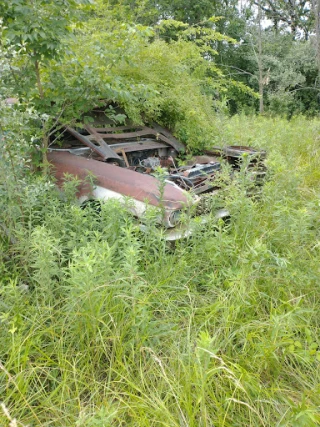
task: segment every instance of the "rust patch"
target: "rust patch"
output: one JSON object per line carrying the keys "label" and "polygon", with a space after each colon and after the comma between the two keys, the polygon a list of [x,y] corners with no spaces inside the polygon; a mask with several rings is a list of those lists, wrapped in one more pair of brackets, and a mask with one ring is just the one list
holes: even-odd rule
{"label": "rust patch", "polygon": [[[55,169],[55,175],[58,181],[58,185],[62,186],[65,172],[71,174],[77,177],[83,182],[90,172],[95,176],[97,185],[143,202],[147,201],[152,205],[159,206],[163,203],[164,208],[172,210],[181,209],[192,204],[184,191],[170,184],[165,184],[163,192],[163,201],[160,200],[160,187],[159,182],[155,177],[145,174],[140,174],[134,171],[91,159],[88,159],[71,154],[67,152],[52,152],[48,154],[48,159]],[[79,190],[79,195],[84,195],[90,192],[87,183],[82,183]]]}

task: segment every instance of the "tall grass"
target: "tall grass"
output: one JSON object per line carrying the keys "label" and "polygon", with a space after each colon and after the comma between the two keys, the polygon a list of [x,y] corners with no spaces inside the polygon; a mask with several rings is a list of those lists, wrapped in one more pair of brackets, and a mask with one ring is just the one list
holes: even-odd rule
{"label": "tall grass", "polygon": [[[103,205],[100,215],[92,209],[81,210],[71,196],[65,202],[54,188],[36,179],[25,184],[15,183],[13,192],[7,179],[6,198],[1,201],[1,221],[10,231],[11,243],[3,233],[0,250],[1,287],[0,292],[0,399],[4,404],[0,418],[0,425],[7,426],[15,418],[17,425],[97,427],[109,426],[316,426],[320,424],[319,257],[319,218],[320,122],[298,118],[291,121],[237,117],[222,123],[220,144],[249,144],[268,149],[269,179],[258,198],[249,198],[241,181],[233,183],[224,194],[224,203],[232,213],[231,224],[224,226],[213,218],[191,238],[178,242],[174,250],[166,245],[159,229],[150,225],[146,234],[141,234],[135,222],[123,208],[112,202]],[[22,205],[17,207],[17,195]]]}

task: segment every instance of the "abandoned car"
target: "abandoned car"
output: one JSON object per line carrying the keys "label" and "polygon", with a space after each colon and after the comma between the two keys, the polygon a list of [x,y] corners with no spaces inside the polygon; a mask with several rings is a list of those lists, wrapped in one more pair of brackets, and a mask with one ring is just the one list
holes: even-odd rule
{"label": "abandoned car", "polygon": [[[243,153],[249,156],[249,166],[258,183],[264,177],[265,167],[263,163],[266,153],[249,147],[235,146],[207,151],[202,155],[194,157],[181,167],[178,160],[179,156],[186,151],[186,147],[167,130],[153,122],[151,127],[127,125],[129,126],[98,127],[91,125],[84,125],[80,128],[65,126],[59,130],[59,135],[55,134],[51,142],[48,157],[53,169],[58,185],[62,187],[65,174],[72,174],[80,179],[78,198],[82,204],[90,198],[104,200],[115,198],[121,201],[131,198],[130,210],[137,218],[142,218],[149,205],[159,209],[159,221],[166,227],[166,240],[175,240],[192,233],[192,229],[181,226],[182,213],[193,206],[193,215],[200,215],[201,211],[201,203],[205,196],[215,196],[219,190],[217,179],[223,162],[229,163],[234,171],[239,169]],[[229,212],[224,208],[214,211],[217,218],[229,217]],[[93,187],[88,183],[88,175],[95,176],[95,183]]]}

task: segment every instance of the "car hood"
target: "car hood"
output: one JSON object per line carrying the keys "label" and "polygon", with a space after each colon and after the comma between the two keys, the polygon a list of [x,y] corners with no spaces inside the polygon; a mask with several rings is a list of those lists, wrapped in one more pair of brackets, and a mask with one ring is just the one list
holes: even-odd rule
{"label": "car hood", "polygon": [[78,177],[81,181],[78,196],[89,194],[92,190],[88,179],[88,175],[93,175],[95,184],[102,187],[143,202],[147,202],[154,206],[164,206],[165,209],[173,210],[182,209],[193,204],[191,197],[184,191],[176,186],[169,183],[164,183],[163,187],[158,179],[147,174],[143,174],[124,168],[102,162],[97,160],[89,159],[71,154],[67,152],[52,152],[48,154],[48,160],[52,165],[54,174],[60,187],[65,179],[65,174],[71,174]]}

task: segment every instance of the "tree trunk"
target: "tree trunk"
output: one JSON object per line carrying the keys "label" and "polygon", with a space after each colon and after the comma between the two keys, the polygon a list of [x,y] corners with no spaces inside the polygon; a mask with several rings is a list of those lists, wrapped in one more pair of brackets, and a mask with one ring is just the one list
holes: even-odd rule
{"label": "tree trunk", "polygon": [[37,85],[39,93],[41,99],[44,99],[44,94],[42,85],[40,75],[39,64],[38,60],[35,60],[35,70],[37,82]]}
{"label": "tree trunk", "polygon": [[260,94],[259,110],[260,114],[264,114],[264,100],[263,85],[264,87],[263,74],[262,53],[262,27],[261,20],[262,22],[261,4],[261,0],[259,0],[258,11],[258,58],[259,80],[259,96]]}
{"label": "tree trunk", "polygon": [[316,43],[316,54],[317,60],[318,74],[319,80],[320,78],[320,0],[313,0],[313,5],[315,17]]}
{"label": "tree trunk", "polygon": [[[48,136],[46,131],[44,129],[44,133],[42,139],[42,170],[45,177],[48,173],[49,167],[49,163],[47,158],[48,142]],[[44,93],[41,80],[40,74],[39,61],[35,59],[35,69],[37,84],[39,95],[41,99],[44,99]]]}
{"label": "tree trunk", "polygon": [[296,0],[289,0],[288,4],[289,10],[288,9],[290,20],[290,27],[293,40],[295,40],[297,35],[297,28],[299,24],[299,13],[297,9],[297,7]]}

